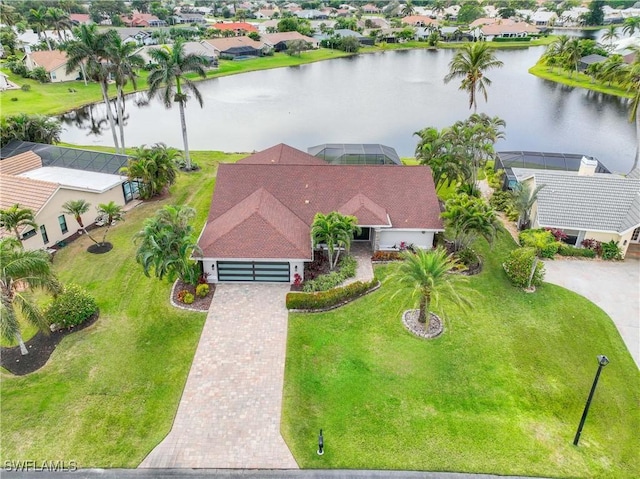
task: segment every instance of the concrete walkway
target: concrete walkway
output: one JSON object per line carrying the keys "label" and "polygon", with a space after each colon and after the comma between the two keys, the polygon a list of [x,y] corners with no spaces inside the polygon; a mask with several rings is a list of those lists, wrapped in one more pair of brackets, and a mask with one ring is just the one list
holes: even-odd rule
{"label": "concrete walkway", "polygon": [[612,319],[619,331],[636,364],[640,367],[640,261],[636,259],[627,259],[621,262],[570,260],[563,260],[545,261],[546,274],[545,281],[562,286],[587,298],[604,310]]}
{"label": "concrete walkway", "polygon": [[357,243],[353,242],[350,253],[356,260],[357,264],[356,273],[355,277],[347,279],[344,283],[344,285],[356,282],[356,281],[367,282],[371,281],[374,277],[373,267],[371,260],[372,253],[371,249],[371,245],[369,242],[363,243]]}
{"label": "concrete walkway", "polygon": [[290,285],[274,284],[222,284],[217,287],[172,428],[167,437],[147,456],[139,467],[144,468],[235,468],[290,469],[298,467],[280,433],[280,425],[288,317],[284,301]]}

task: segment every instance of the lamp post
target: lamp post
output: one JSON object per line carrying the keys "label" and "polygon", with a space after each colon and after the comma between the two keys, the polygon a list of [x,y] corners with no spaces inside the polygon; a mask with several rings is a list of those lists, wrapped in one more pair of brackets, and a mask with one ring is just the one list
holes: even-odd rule
{"label": "lamp post", "polygon": [[323,436],[322,429],[320,429],[320,433],[318,439],[318,447],[317,454],[321,456],[322,455],[324,454],[324,440]]}
{"label": "lamp post", "polygon": [[588,412],[599,378],[602,368],[607,365],[609,361],[607,357],[603,355],[597,355],[598,363],[598,369],[595,376],[582,416],[573,442],[573,446],[577,446],[579,441],[580,437]]}

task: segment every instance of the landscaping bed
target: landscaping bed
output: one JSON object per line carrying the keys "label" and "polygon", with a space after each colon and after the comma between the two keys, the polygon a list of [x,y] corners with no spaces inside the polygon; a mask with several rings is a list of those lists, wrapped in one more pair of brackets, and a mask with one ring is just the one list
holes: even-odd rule
{"label": "landscaping bed", "polygon": [[[172,300],[174,304],[180,308],[197,311],[201,311],[205,312],[209,310],[215,291],[215,284],[208,284],[209,288],[209,293],[203,297],[196,295],[196,287],[190,284],[186,283],[179,279],[177,279],[172,289]],[[179,296],[181,291],[187,291],[195,297],[191,304],[185,304],[183,300]]]}

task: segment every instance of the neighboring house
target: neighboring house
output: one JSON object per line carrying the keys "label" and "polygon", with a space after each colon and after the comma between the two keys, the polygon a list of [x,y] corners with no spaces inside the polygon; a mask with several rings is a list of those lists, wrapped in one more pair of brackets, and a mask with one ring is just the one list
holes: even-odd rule
{"label": "neighboring house", "polygon": [[206,24],[207,22],[203,14],[195,13],[178,13],[173,16],[175,23],[180,24]]}
{"label": "neighboring house", "polygon": [[403,24],[410,25],[416,27],[438,26],[438,21],[433,19],[428,16],[418,15],[414,15],[412,16],[407,16],[402,18],[401,20]]}
{"label": "neighboring house", "polygon": [[367,4],[362,7],[362,9],[363,13],[368,14],[379,14],[381,11],[381,9],[371,4]]}
{"label": "neighboring house", "polygon": [[541,10],[535,12],[531,17],[531,23],[536,26],[541,27],[548,27],[553,25],[558,19],[557,13]]}
{"label": "neighboring house", "polygon": [[317,10],[301,10],[293,13],[299,18],[310,20],[319,20],[328,19],[329,15],[323,11]]}
{"label": "neighboring house", "polygon": [[578,65],[578,71],[585,71],[590,65],[603,62],[607,60],[607,57],[597,54],[590,54],[592,55],[585,56],[580,59]]}
{"label": "neighboring house", "polygon": [[402,165],[400,158],[394,148],[379,144],[323,144],[308,148],[308,153],[313,156],[321,159],[330,164],[343,164],[356,165],[360,164],[373,165]]}
{"label": "neighboring house", "polygon": [[597,162],[595,173],[610,173],[610,171],[600,162],[595,158],[579,154],[570,154],[542,152],[520,151],[498,151],[494,169],[497,171],[504,171],[503,189],[513,189],[519,181],[513,171],[514,168],[544,170],[579,171],[583,158]]}
{"label": "neighboring house", "polygon": [[[361,45],[372,45],[375,43],[375,39],[365,36],[358,32],[348,29],[338,29],[333,31],[335,35],[341,38],[353,37],[357,38]],[[318,38],[317,34],[314,38]]]}
{"label": "neighboring house", "polygon": [[[32,151],[26,151],[20,154],[2,159],[0,163],[0,208],[6,209],[16,204],[33,210],[38,228],[34,229],[28,226],[20,231],[24,248],[28,250],[34,250],[52,247],[75,233],[79,228],[73,216],[63,214],[63,205],[66,201],[84,199],[92,205],[92,209],[81,217],[85,225],[93,225],[97,216],[96,208],[98,204],[112,201],[122,206],[126,203],[124,184],[128,183],[127,178],[116,174],[77,169],[60,166],[45,166],[41,157]],[[2,237],[13,233],[2,230]]]}
{"label": "neighboring house", "polygon": [[261,9],[254,13],[256,19],[271,19],[274,15],[274,14],[279,12],[278,10],[270,9]]}
{"label": "neighboring house", "polygon": [[125,15],[121,16],[121,19],[124,25],[128,27],[139,27],[143,28],[150,27],[158,27],[167,26],[166,21],[160,19],[154,15],[150,14],[142,13],[133,13],[127,16]]}
{"label": "neighboring house", "polygon": [[147,45],[157,45],[157,40],[153,36],[151,32],[143,30],[136,28],[120,28],[116,30],[118,34],[124,43],[134,43],[140,46]]}
{"label": "neighboring house", "polygon": [[298,32],[294,31],[292,32],[282,32],[270,34],[263,34],[261,37],[261,41],[272,48],[277,52],[286,50],[289,42],[296,40],[300,40],[309,44],[311,48],[318,48],[319,42],[315,39],[301,34]]}
{"label": "neighboring house", "polygon": [[90,15],[88,14],[76,13],[71,13],[73,14],[69,14],[69,19],[74,26],[83,25],[88,25],[92,23],[94,23],[93,22]]}
{"label": "neighboring house", "polygon": [[541,186],[531,212],[531,228],[550,228],[562,230],[568,237],[565,242],[580,247],[583,240],[591,239],[603,242],[615,241],[619,246],[624,257],[631,243],[638,243],[640,239],[640,179],[616,175],[595,173],[597,162],[585,159],[580,170],[576,172],[545,170],[547,171],[514,168],[513,171],[521,183],[530,183],[531,190]]}
{"label": "neighboring house", "polygon": [[530,35],[539,33],[539,29],[525,22],[517,22],[507,21],[505,22],[497,22],[490,24],[483,25],[470,31],[474,37],[474,38],[488,41],[492,41],[495,38],[511,38],[526,37]]}
{"label": "neighboring house", "polygon": [[0,91],[3,91],[9,88],[10,86],[9,82],[8,77],[5,73],[1,72],[0,73]]}
{"label": "neighboring house", "polygon": [[67,64],[67,56],[66,52],[58,50],[44,51],[38,51],[27,53],[24,58],[25,66],[30,72],[36,68],[41,67],[45,69],[49,75],[52,83],[77,80],[81,76],[79,67],[69,73],[66,72]]}
{"label": "neighboring house", "polygon": [[260,56],[266,54],[270,51],[270,47],[263,42],[259,42],[245,36],[239,36],[235,37],[221,38],[203,40],[205,41],[219,57],[233,59],[250,56]]}
{"label": "neighboring house", "polygon": [[258,33],[258,29],[254,26],[248,23],[244,22],[231,22],[229,23],[216,23],[211,26],[211,28],[224,32],[225,31],[230,31],[234,32],[238,36],[243,36],[248,34],[254,32]]}
{"label": "neighboring house", "polygon": [[[216,67],[218,64],[218,56],[213,46],[206,41],[199,41],[201,42],[192,41],[183,43],[185,54],[194,54],[201,55],[207,58],[208,62],[208,67]],[[146,46],[142,47],[135,52],[141,56],[146,64],[151,64],[152,60],[150,54],[149,55],[150,50],[164,47],[166,45],[156,45],[154,46]]]}
{"label": "neighboring house", "polygon": [[432,248],[435,233],[443,231],[440,210],[430,169],[424,166],[410,166],[329,165],[306,153],[281,144],[250,156],[234,164],[221,164],[218,170],[215,190],[207,222],[198,241],[203,254],[201,261],[209,282],[247,281],[293,283],[295,274],[304,276],[304,263],[314,260],[310,230],[316,213],[338,212],[355,216],[362,231],[354,240],[370,243],[372,250],[392,250],[404,243],[427,249]]}

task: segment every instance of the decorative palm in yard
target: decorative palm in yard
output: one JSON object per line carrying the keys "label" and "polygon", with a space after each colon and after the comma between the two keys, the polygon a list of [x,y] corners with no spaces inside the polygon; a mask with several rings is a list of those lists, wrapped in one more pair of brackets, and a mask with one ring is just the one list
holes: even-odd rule
{"label": "decorative palm in yard", "polygon": [[539,191],[545,186],[543,185],[539,185],[532,191],[528,183],[519,183],[512,193],[513,203],[514,207],[519,214],[517,223],[518,229],[524,229],[528,227],[530,222],[530,212],[537,199]]}
{"label": "decorative palm in yard", "polygon": [[483,199],[463,194],[459,194],[447,200],[444,211],[441,215],[445,221],[448,231],[453,237],[454,247],[455,251],[459,251],[469,246],[476,237],[481,236],[486,239],[489,244],[492,244],[499,229],[501,224],[493,209]]}
{"label": "decorative palm in yard", "polygon": [[6,230],[14,233],[18,241],[21,242],[20,228],[27,226],[30,226],[35,229],[39,226],[35,223],[35,216],[32,210],[28,208],[21,208],[18,203],[6,209],[0,209],[0,226]]}
{"label": "decorative palm in yard", "polygon": [[443,299],[459,306],[469,305],[469,301],[461,294],[460,285],[468,278],[450,273],[458,267],[457,261],[442,248],[432,250],[417,249],[415,253],[407,251],[402,253],[402,261],[395,266],[392,272],[384,282],[393,282],[398,288],[392,297],[409,294],[414,301],[418,297],[419,307],[419,322],[426,323],[428,317],[431,322],[432,305],[439,304]]}
{"label": "decorative palm in yard", "polygon": [[337,265],[341,249],[344,248],[348,253],[353,239],[354,233],[359,233],[360,229],[357,225],[357,218],[353,216],[346,216],[336,212],[331,212],[325,215],[321,213],[316,213],[311,229],[311,234],[314,248],[321,244],[326,245],[329,259],[330,269],[333,270]]}
{"label": "decorative palm in yard", "polygon": [[0,332],[3,338],[10,340],[17,340],[23,355],[29,354],[21,336],[18,310],[26,321],[36,326],[43,331],[48,331],[48,324],[43,314],[30,294],[33,289],[41,289],[54,295],[60,293],[62,289],[52,269],[52,264],[47,253],[41,250],[31,251],[25,251],[19,241],[11,237],[0,240],[0,287],[1,291],[0,314]]}
{"label": "decorative palm in yard", "polygon": [[105,218],[106,226],[103,236],[102,242],[99,244],[104,245],[106,242],[106,237],[108,233],[110,228],[115,222],[124,220],[124,216],[125,214],[122,207],[118,205],[113,201],[111,201],[108,203],[98,204],[98,213]]}
{"label": "decorative palm in yard", "polygon": [[479,42],[475,43],[467,43],[456,54],[449,64],[450,71],[444,78],[445,83],[449,83],[452,79],[461,78],[462,80],[459,89],[469,92],[469,108],[477,109],[476,92],[481,93],[487,102],[487,87],[491,85],[491,80],[484,75],[484,71],[494,68],[498,68],[503,66],[503,62],[496,59],[492,50],[486,42]]}
{"label": "decorative palm in yard", "polygon": [[178,103],[180,115],[184,148],[185,170],[191,170],[192,166],[189,152],[185,113],[185,107],[188,97],[187,92],[191,92],[202,108],[204,99],[195,84],[185,75],[192,72],[203,78],[207,77],[204,69],[208,62],[205,56],[191,53],[186,55],[183,40],[178,38],[172,47],[166,47],[150,50],[149,54],[156,66],[151,72],[148,78],[149,90],[149,97],[161,96],[163,102],[166,108],[170,108],[174,102]]}
{"label": "decorative palm in yard", "polygon": [[95,244],[99,244],[88,232],[83,222],[81,215],[87,213],[90,207],[90,203],[83,199],[77,200],[69,200],[63,204],[63,213],[68,214],[73,216],[85,235],[91,239]]}

